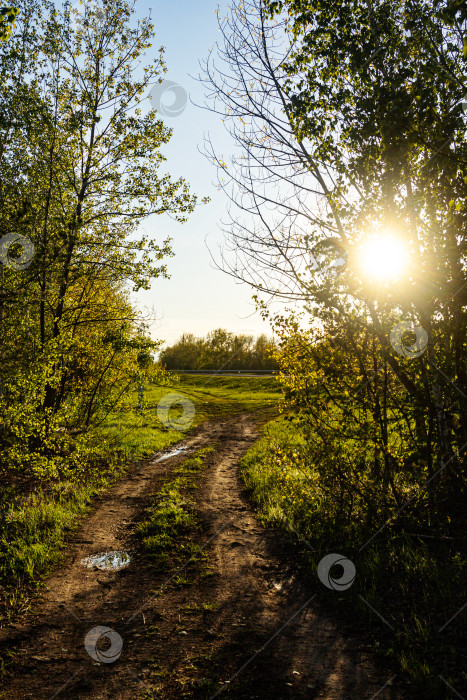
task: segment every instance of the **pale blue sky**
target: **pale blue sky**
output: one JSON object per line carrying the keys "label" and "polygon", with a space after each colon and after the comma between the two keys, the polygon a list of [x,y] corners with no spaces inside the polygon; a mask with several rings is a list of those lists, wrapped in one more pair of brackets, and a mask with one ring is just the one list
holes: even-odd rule
{"label": "pale blue sky", "polygon": [[[205,242],[206,237],[211,250],[216,251],[224,238],[217,223],[224,217],[227,202],[223,194],[214,187],[215,170],[199,151],[205,133],[209,132],[214,142],[219,144],[219,150],[227,158],[231,149],[231,144],[220,118],[196,107],[189,101],[184,112],[176,117],[164,117],[165,123],[174,129],[172,141],[164,151],[168,158],[167,168],[174,177],[183,176],[191,184],[192,190],[201,196],[211,196],[211,203],[198,209],[186,224],[181,225],[160,217],[154,217],[144,224],[147,231],[161,237],[173,231],[175,257],[167,260],[171,280],[154,280],[151,291],[138,294],[139,306],[155,310],[158,320],[152,327],[153,336],[171,343],[184,332],[202,335],[217,327],[224,327],[231,331],[255,334],[265,332],[270,335],[269,327],[256,312],[251,298],[253,291],[246,285],[239,285],[229,276],[213,268]],[[155,50],[161,45],[166,47],[165,59],[168,67],[166,78],[182,85],[196,103],[203,102],[203,86],[194,79],[199,70],[199,60],[204,58],[219,36],[215,11],[218,4],[215,0],[182,0],[164,1],[138,0],[138,13],[145,14],[151,8],[156,31]],[[219,7],[226,8],[227,2],[222,2]]]}

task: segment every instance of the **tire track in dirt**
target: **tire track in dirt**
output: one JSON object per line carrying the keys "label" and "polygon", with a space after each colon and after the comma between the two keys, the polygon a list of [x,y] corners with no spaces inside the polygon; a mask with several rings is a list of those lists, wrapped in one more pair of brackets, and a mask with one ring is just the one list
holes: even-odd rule
{"label": "tire track in dirt", "polygon": [[[398,700],[402,697],[391,683],[385,686],[393,674],[377,672],[369,654],[362,653],[357,642],[344,636],[336,624],[319,609],[316,598],[304,606],[311,596],[319,593],[319,581],[312,588],[297,575],[293,562],[287,554],[287,540],[261,527],[253,515],[238,478],[238,461],[258,436],[258,426],[248,414],[203,425],[182,444],[194,449],[216,442],[217,446],[198,484],[197,507],[203,533],[196,542],[208,553],[212,575],[198,576],[187,588],[170,585],[157,594],[170,575],[153,571],[131,534],[151,501],[159,483],[186,457],[186,453],[159,463],[150,459],[97,499],[94,508],[68,546],[66,564],[49,578],[34,619],[0,632],[0,646],[15,647],[17,654],[12,673],[3,683],[1,696],[8,699],[97,698],[203,698],[208,700],[220,689],[220,698],[327,698],[331,700],[369,700],[377,694],[378,700]],[[114,629],[123,639],[122,654],[115,663],[96,663],[84,649],[84,635],[98,624]],[[84,569],[79,563],[82,557],[107,550],[129,550],[133,560],[128,568],[116,573]],[[280,633],[276,632],[295,614],[294,618]]]}

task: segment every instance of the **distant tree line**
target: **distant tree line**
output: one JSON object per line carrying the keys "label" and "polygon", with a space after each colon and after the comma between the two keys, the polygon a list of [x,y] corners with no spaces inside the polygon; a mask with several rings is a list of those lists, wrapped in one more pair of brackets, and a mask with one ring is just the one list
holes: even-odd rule
{"label": "distant tree line", "polygon": [[206,338],[196,337],[192,334],[183,334],[177,342],[161,352],[160,361],[168,369],[184,370],[193,369],[215,369],[270,370],[279,368],[278,362],[271,355],[276,348],[275,342],[262,334],[255,340],[253,336],[243,335],[237,335],[224,329],[216,329],[208,334]]}

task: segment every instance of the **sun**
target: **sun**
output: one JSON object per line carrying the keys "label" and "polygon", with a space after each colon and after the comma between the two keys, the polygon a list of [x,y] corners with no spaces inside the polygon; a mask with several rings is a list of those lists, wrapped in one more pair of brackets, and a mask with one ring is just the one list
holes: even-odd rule
{"label": "sun", "polygon": [[367,238],[362,244],[359,253],[359,267],[366,277],[376,280],[386,281],[395,280],[401,276],[405,270],[408,259],[408,252],[404,241],[396,235],[389,233],[383,233]]}

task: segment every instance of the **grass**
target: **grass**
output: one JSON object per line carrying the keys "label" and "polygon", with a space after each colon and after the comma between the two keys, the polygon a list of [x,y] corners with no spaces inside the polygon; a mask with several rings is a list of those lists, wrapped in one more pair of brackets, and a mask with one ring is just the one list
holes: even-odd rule
{"label": "grass", "polygon": [[180,385],[180,391],[193,399],[197,408],[206,415],[239,413],[245,411],[268,410],[274,410],[282,393],[278,379],[274,377],[230,377],[216,376],[182,375]]}
{"label": "grass", "polygon": [[58,560],[67,535],[72,531],[88,508],[93,499],[103,488],[107,488],[116,479],[113,470],[102,471],[88,482],[74,484],[70,482],[51,484],[45,489],[25,495],[19,505],[12,503],[13,499],[8,500],[8,494],[3,493],[2,510],[2,517],[0,521],[0,568],[1,618],[5,620],[29,609],[31,602],[31,588],[35,587]]}
{"label": "grass", "polygon": [[[174,470],[175,477],[168,480],[154,496],[154,505],[147,511],[145,519],[136,527],[136,534],[141,540],[143,548],[148,556],[152,559],[157,569],[164,570],[179,563],[182,559],[186,560],[197,553],[197,545],[190,540],[191,535],[199,529],[199,523],[196,514],[194,502],[189,492],[195,489],[197,485],[197,478],[204,468],[206,456],[213,451],[214,447],[208,447],[197,451],[194,455],[183,461],[181,465]],[[178,585],[186,585],[191,582],[186,568],[182,575],[173,581]],[[196,556],[197,563],[203,559],[204,553],[200,553]]]}
{"label": "grass", "polygon": [[61,479],[38,482],[9,481],[3,485],[0,503],[0,621],[8,620],[30,609],[35,589],[59,561],[69,535],[79,524],[95,497],[114,483],[126,473],[131,461],[146,457],[183,438],[183,434],[167,428],[134,410],[128,409],[126,413],[111,417],[105,425],[87,436],[86,454],[89,460],[83,459],[83,468]]}
{"label": "grass", "polygon": [[[180,394],[193,402],[195,409],[194,419],[188,428],[195,427],[207,419],[246,412],[274,412],[282,392],[276,377],[247,377],[243,378],[211,376],[183,375],[171,386],[163,386],[151,385],[146,388],[143,408],[139,411],[135,411],[136,391],[120,409],[109,415],[105,422],[93,436],[102,444],[103,439],[110,448],[122,450],[129,459],[134,455],[147,456],[184,437],[184,432],[162,424],[158,418],[157,409],[162,398],[169,394]],[[169,413],[169,419],[178,417],[184,413],[181,407],[175,404]]]}
{"label": "grass", "polygon": [[[317,577],[312,573],[322,597],[345,619],[355,618],[365,625],[365,634],[373,641],[374,649],[387,659],[418,697],[442,699],[452,697],[446,684],[439,678],[440,674],[460,692],[465,686],[467,676],[463,671],[465,656],[465,611],[459,612],[465,603],[464,593],[467,564],[462,541],[445,538],[424,539],[399,527],[388,527],[367,547],[359,552],[360,547],[367,539],[363,514],[356,514],[352,527],[344,530],[336,520],[334,533],[330,525],[329,502],[322,494],[318,472],[300,458],[305,443],[297,427],[282,418],[264,425],[262,437],[241,460],[241,474],[263,524],[275,526],[295,537],[302,561],[310,572],[316,572],[318,563],[325,554],[336,552],[351,559],[357,571],[355,583],[344,592],[337,593],[322,586]],[[445,629],[441,628],[457,611],[458,615]],[[341,569],[331,573],[336,579],[341,575]],[[304,540],[315,550],[311,553]]]}
{"label": "grass", "polygon": [[[60,559],[70,533],[76,529],[92,503],[92,499],[109,487],[125,474],[131,462],[143,459],[183,439],[187,433],[162,424],[158,418],[157,409],[160,398],[169,393],[181,393],[193,402],[196,410],[191,429],[207,419],[248,411],[266,415],[272,411],[280,396],[279,384],[275,378],[246,378],[184,375],[179,382],[175,381],[173,386],[148,386],[143,409],[137,410],[137,393],[135,388],[122,407],[108,415],[104,423],[85,436],[82,468],[57,480],[41,481],[4,479],[1,486],[0,505],[0,625],[31,608],[34,591]],[[183,519],[178,523],[176,509],[171,513],[177,526],[183,527]],[[180,408],[174,407],[168,418],[181,414]],[[158,548],[154,538],[152,547]]]}

